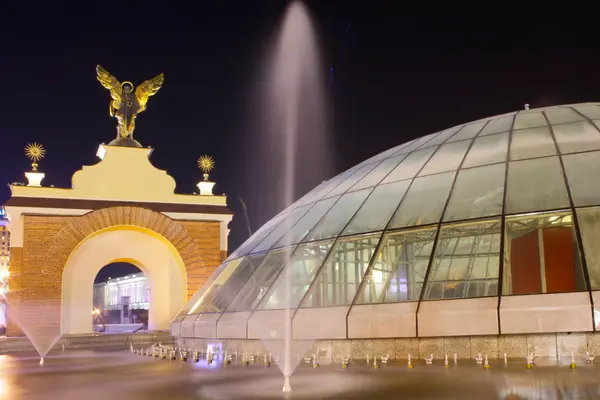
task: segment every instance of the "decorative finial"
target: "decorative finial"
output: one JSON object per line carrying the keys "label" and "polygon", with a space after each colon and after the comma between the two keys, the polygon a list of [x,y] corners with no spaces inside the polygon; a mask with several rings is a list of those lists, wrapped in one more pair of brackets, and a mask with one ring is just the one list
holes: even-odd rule
{"label": "decorative finial", "polygon": [[46,151],[43,146],[44,145],[34,142],[26,145],[25,149],[25,153],[28,158],[32,161],[32,171],[37,172],[38,163],[37,162],[44,158]]}
{"label": "decorative finial", "polygon": [[214,168],[215,163],[212,157],[211,157],[207,155],[202,155],[198,160],[198,164],[199,168],[203,171],[203,176],[205,181],[208,181],[209,176],[209,172],[213,170]]}

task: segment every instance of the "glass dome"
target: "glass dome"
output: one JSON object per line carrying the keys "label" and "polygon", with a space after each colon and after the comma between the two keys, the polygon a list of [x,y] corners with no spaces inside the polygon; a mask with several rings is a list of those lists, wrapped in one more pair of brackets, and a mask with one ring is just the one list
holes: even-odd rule
{"label": "glass dome", "polygon": [[[600,185],[595,183],[600,175],[600,102],[519,111],[456,126],[403,144],[375,156],[321,184],[271,220],[231,254],[181,312],[176,322],[205,315],[216,321],[231,313],[277,310],[410,302],[417,304],[431,300],[479,298],[527,294],[582,292],[600,289],[600,251],[594,247],[595,236],[600,233],[600,212],[592,206],[600,206]],[[284,269],[291,277],[289,284],[281,283]]]}

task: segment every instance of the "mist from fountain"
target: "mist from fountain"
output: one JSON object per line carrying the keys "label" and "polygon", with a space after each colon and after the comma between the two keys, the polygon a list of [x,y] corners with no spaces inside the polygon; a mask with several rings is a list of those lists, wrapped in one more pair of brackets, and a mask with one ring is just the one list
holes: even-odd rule
{"label": "mist from fountain", "polygon": [[[283,206],[288,207],[294,202],[297,179],[296,169],[300,166],[303,170],[303,179],[314,172],[322,176],[323,172],[314,169],[327,168],[329,144],[326,120],[327,111],[324,88],[324,78],[315,34],[308,11],[302,1],[293,1],[287,8],[278,38],[275,58],[269,69],[270,94],[265,111],[271,119],[275,143],[281,143],[282,175],[279,180],[283,188]],[[294,370],[310,350],[315,340],[293,340],[292,321],[297,304],[292,304],[292,263],[288,262],[281,272],[276,284],[284,289],[280,299],[284,309],[279,321],[264,330],[262,342],[276,358],[276,362],[284,377],[284,392],[291,391],[289,379]],[[288,218],[283,224],[288,224],[286,231],[291,229],[292,220]],[[300,160],[298,154],[302,155]]]}
{"label": "mist from fountain", "polygon": [[60,322],[56,319],[56,315],[60,315],[60,310],[61,304],[60,300],[21,300],[14,302],[7,299],[7,312],[10,319],[13,323],[17,325],[34,347],[40,357],[40,366],[44,366],[44,358],[61,337],[60,328]]}

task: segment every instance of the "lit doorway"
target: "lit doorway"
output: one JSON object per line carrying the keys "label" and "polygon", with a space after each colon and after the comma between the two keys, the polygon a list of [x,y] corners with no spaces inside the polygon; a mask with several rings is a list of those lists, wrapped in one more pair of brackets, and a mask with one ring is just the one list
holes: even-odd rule
{"label": "lit doorway", "polygon": [[124,262],[114,262],[103,267],[98,273],[94,281],[92,318],[93,331],[97,333],[119,333],[147,331],[150,303],[150,286],[147,278],[140,269],[132,264]]}

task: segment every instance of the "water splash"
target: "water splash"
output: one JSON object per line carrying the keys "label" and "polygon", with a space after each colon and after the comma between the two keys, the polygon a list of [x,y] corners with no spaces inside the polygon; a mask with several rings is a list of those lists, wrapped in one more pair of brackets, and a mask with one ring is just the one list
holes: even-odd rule
{"label": "water splash", "polygon": [[29,340],[39,355],[40,357],[40,365],[44,365],[44,358],[61,337],[60,330],[60,320],[56,315],[60,316],[61,304],[61,299],[56,300],[23,300],[15,301],[9,300],[7,303],[7,311],[10,320],[17,325]]}
{"label": "water splash", "polygon": [[[276,55],[270,70],[271,94],[265,111],[271,118],[275,142],[281,144],[282,167],[279,181],[282,188],[281,198],[283,207],[287,207],[294,202],[299,179],[310,180],[311,174],[321,178],[329,171],[317,170],[326,168],[330,158],[326,116],[325,81],[314,31],[308,11],[301,1],[293,1],[287,8],[277,43]],[[292,326],[294,313],[298,304],[292,304],[292,266],[289,262],[283,269],[278,280],[278,286],[284,288],[283,305],[284,310],[276,329],[265,331],[263,342],[279,359],[278,366],[283,374],[285,392],[290,391],[289,378],[298,364],[314,342],[293,340]],[[284,223],[290,231],[292,222],[288,218]],[[302,168],[302,174],[297,174],[298,168]],[[290,240],[293,235],[285,235]]]}

